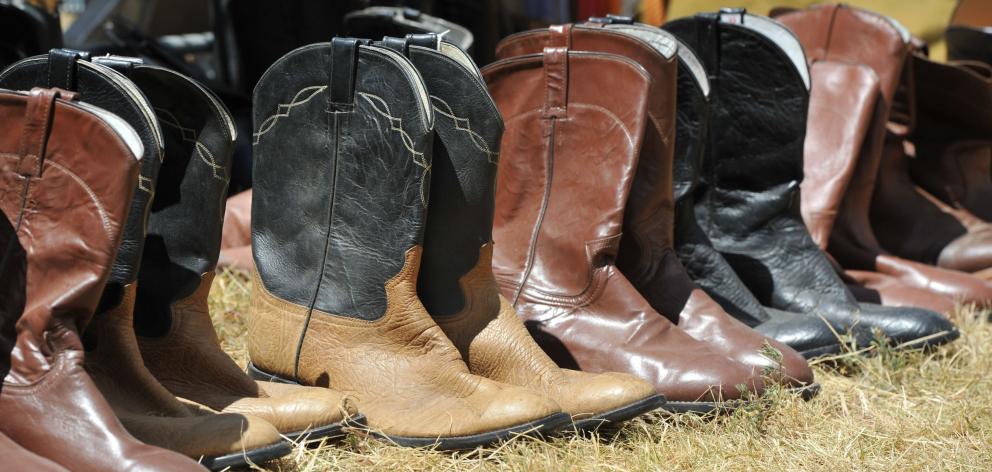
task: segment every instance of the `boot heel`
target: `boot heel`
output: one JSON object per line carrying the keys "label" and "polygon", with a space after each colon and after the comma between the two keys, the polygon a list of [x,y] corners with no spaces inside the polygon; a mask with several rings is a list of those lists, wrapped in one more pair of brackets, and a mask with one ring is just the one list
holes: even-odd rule
{"label": "boot heel", "polygon": [[247,371],[248,376],[255,380],[294,385],[300,385],[298,382],[287,379],[271,374],[265,372],[257,368],[250,362],[248,363]]}

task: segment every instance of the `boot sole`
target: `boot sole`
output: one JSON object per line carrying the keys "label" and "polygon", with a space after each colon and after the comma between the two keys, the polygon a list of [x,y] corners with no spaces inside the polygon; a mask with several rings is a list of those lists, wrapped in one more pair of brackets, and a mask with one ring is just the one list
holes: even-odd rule
{"label": "boot sole", "polygon": [[590,431],[594,431],[602,427],[610,428],[617,426],[621,423],[644,414],[661,408],[666,405],[666,400],[664,396],[660,395],[653,395],[636,402],[619,408],[598,414],[590,418],[585,418],[573,421],[572,428],[579,432]]}
{"label": "boot sole", "polygon": [[276,444],[248,451],[201,459],[200,464],[213,471],[229,468],[240,468],[249,466],[249,464],[258,464],[284,457],[291,453],[293,446],[287,442],[281,442]]}
{"label": "boot sole", "polygon": [[367,428],[367,422],[365,416],[359,414],[342,421],[315,428],[308,429],[291,433],[285,435],[293,442],[307,444],[314,443],[326,438],[333,440],[339,440],[343,438],[347,435],[346,428]]}
{"label": "boot sole", "polygon": [[[540,419],[519,425],[494,431],[473,435],[438,438],[422,438],[386,435],[369,429],[365,423],[363,415],[363,425],[356,427],[349,425],[351,430],[360,431],[373,438],[405,447],[432,447],[438,450],[456,450],[471,449],[507,440],[513,437],[528,434],[543,436],[555,433],[571,424],[571,416],[566,413],[556,413]],[[247,370],[252,379],[298,385],[299,383],[267,373],[257,368],[249,362]]]}
{"label": "boot sole", "polygon": [[742,400],[733,400],[721,402],[696,402],[674,401],[669,400],[662,406],[662,410],[670,413],[681,414],[685,413],[705,415],[712,414],[717,415],[728,414],[750,403]]}

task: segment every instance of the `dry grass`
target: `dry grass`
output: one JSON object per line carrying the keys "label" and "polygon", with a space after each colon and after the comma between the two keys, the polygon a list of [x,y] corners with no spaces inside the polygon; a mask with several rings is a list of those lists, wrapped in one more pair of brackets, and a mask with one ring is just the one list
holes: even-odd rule
{"label": "dry grass", "polygon": [[[964,335],[955,343],[932,353],[902,353],[882,352],[870,357],[850,355],[839,359],[834,368],[818,363],[816,375],[824,390],[810,403],[773,390],[760,405],[717,419],[662,415],[632,421],[613,436],[568,436],[542,441],[523,437],[494,448],[457,453],[405,449],[351,437],[343,442],[309,449],[300,447],[288,459],[260,465],[260,470],[307,471],[370,469],[391,471],[437,469],[492,470],[833,470],[992,470],[992,404],[988,393],[992,388],[992,324],[983,321],[988,314],[964,306],[953,315]],[[213,318],[225,347],[238,362],[245,362],[244,318],[247,313],[250,281],[227,272],[216,279],[210,301]]]}

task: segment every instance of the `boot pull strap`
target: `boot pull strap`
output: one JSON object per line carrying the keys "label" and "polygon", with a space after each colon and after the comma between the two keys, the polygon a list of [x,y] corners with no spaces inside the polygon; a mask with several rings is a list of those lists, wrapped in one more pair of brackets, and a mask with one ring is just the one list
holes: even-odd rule
{"label": "boot pull strap", "polygon": [[543,67],[545,79],[545,88],[546,92],[545,103],[542,115],[544,119],[557,118],[565,118],[567,113],[568,79],[568,49],[564,47],[545,47],[543,53]]}
{"label": "boot pull strap", "polygon": [[381,45],[398,53],[408,58],[409,44],[408,39],[403,38],[386,36],[382,38]]}
{"label": "boot pull strap", "polygon": [[703,21],[695,21],[692,23],[696,42],[699,46],[697,55],[702,61],[707,72],[707,77],[712,86],[719,80],[720,70],[720,23],[721,19],[720,14],[706,13],[701,13],[696,16]]}
{"label": "boot pull strap", "polygon": [[77,61],[80,59],[89,60],[89,54],[85,52],[68,49],[55,48],[49,51],[48,60],[48,82],[47,86],[50,88],[59,88],[65,90],[77,90]]}
{"label": "boot pull strap", "polygon": [[408,46],[418,46],[435,50],[439,49],[440,45],[440,36],[435,33],[410,33],[405,36]]}
{"label": "boot pull strap", "polygon": [[355,80],[357,68],[359,46],[367,42],[354,38],[342,38],[334,37],[331,42],[331,70],[329,87],[332,107],[337,110],[350,110],[354,103]]}
{"label": "boot pull strap", "polygon": [[554,48],[563,48],[568,49],[571,47],[570,43],[572,26],[571,24],[564,24],[560,25],[553,25],[549,27],[549,38],[547,47]]}
{"label": "boot pull strap", "polygon": [[19,160],[17,170],[20,175],[27,177],[38,177],[42,175],[43,165],[48,139],[51,129],[55,100],[60,97],[66,100],[74,100],[77,94],[54,88],[33,88],[29,94],[25,114],[25,120],[18,149]]}
{"label": "boot pull strap", "polygon": [[145,62],[141,58],[125,56],[108,55],[93,58],[91,62],[107,67],[125,76],[130,78],[132,72],[135,66],[141,65]]}
{"label": "boot pull strap", "polygon": [[829,21],[822,25],[820,25],[821,31],[818,37],[820,43],[818,47],[812,47],[807,52],[807,59],[810,64],[825,59],[829,56],[832,39],[832,35],[834,31],[834,26],[839,10],[845,6],[841,4],[834,4],[821,7],[829,11]]}

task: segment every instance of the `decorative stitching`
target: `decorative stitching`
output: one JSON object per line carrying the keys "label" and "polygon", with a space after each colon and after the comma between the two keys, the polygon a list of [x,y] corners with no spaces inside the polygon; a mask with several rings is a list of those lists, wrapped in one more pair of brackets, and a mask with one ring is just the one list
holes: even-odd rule
{"label": "decorative stitching", "polygon": [[[258,144],[261,136],[268,132],[277,123],[280,118],[288,117],[292,109],[297,106],[307,103],[318,94],[326,90],[329,86],[311,86],[302,89],[296,93],[289,103],[283,103],[278,105],[276,113],[268,117],[260,124],[258,132],[253,133],[253,144]],[[310,92],[305,98],[300,99],[301,95]]]}
{"label": "decorative stitching", "polygon": [[404,146],[412,155],[414,164],[423,169],[421,184],[421,200],[423,205],[427,206],[427,176],[431,169],[431,165],[427,160],[423,152],[419,152],[413,147],[414,143],[412,138],[402,127],[402,118],[393,116],[387,102],[379,96],[363,92],[357,92],[364,99],[365,99],[376,112],[389,120],[390,128],[398,133]]}
{"label": "decorative stitching", "polygon": [[[441,115],[450,118],[454,123],[456,131],[457,130],[466,132],[477,149],[486,154],[488,162],[492,164],[498,164],[499,160],[499,152],[492,152],[484,138],[471,128],[471,123],[469,119],[457,116],[450,105],[445,100],[431,94],[430,99],[438,103],[432,103],[434,110]],[[439,108],[438,104],[443,108]]]}
{"label": "decorative stitching", "polygon": [[138,177],[138,189],[144,191],[150,195],[154,195],[154,191],[151,187],[152,181],[150,178],[140,175]]}
{"label": "decorative stitching", "polygon": [[[179,121],[170,111],[163,108],[155,108],[155,111],[163,115],[168,120],[159,117],[160,122],[179,130],[183,141],[189,142],[194,144],[194,148],[200,160],[210,167],[214,178],[226,182],[228,181],[224,166],[217,164],[216,159],[207,147],[198,140],[198,134],[196,130],[182,126]],[[220,174],[217,173],[220,169]]]}

